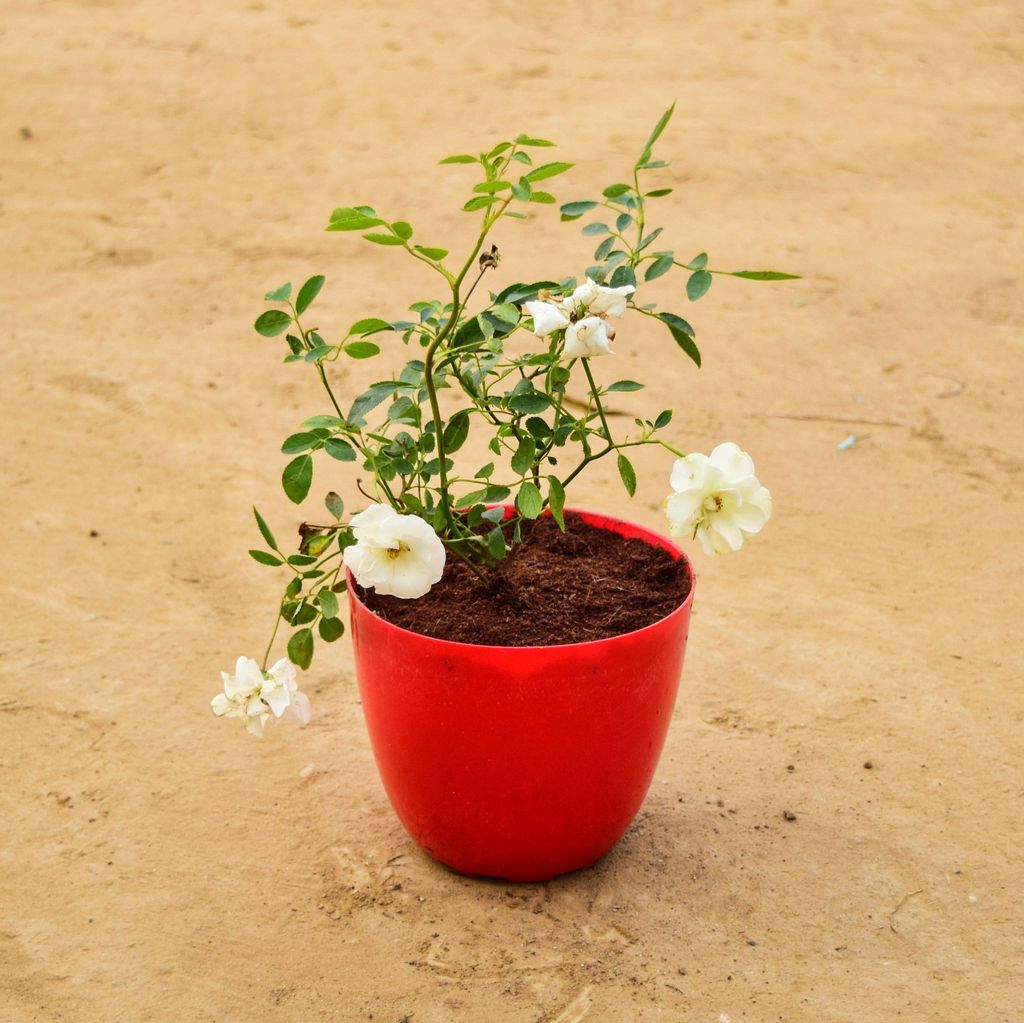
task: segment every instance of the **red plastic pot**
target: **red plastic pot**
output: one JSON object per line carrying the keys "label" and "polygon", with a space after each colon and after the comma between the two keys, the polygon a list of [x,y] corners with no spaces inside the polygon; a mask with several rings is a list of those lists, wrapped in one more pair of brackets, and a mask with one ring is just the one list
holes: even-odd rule
{"label": "red plastic pot", "polygon": [[498,647],[437,640],[397,627],[369,611],[350,585],[351,620],[357,674],[369,735],[385,789],[405,829],[428,854],[460,873],[535,882],[593,864],[613,847],[632,822],[648,790],[666,735],[681,675],[693,594],[693,571],[681,550],[671,540],[640,526],[600,515],[578,512],[587,523],[661,547],[685,562],[692,579],[689,595],[671,614],[648,627],[609,639],[546,647]]}

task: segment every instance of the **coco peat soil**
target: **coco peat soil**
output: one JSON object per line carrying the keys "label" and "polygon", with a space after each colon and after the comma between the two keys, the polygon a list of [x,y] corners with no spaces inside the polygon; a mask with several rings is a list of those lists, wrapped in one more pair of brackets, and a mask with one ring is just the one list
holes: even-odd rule
{"label": "coco peat soil", "polygon": [[420,599],[406,600],[357,588],[358,595],[370,610],[397,626],[434,638],[465,643],[513,647],[558,645],[605,639],[644,628],[667,616],[687,598],[692,580],[683,560],[675,561],[667,550],[588,524],[578,516],[566,515],[566,533],[548,516],[522,524],[523,542],[513,548],[486,586],[460,561],[449,557],[442,580]]}

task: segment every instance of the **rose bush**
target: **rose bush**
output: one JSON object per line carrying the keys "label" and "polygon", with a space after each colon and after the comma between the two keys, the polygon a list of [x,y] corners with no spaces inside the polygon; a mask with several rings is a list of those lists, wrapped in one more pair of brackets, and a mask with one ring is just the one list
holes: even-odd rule
{"label": "rose bush", "polygon": [[[509,283],[483,297],[477,286],[499,268],[500,252],[489,239],[497,224],[526,217],[523,209],[558,204],[547,183],[571,169],[570,163],[540,159],[553,142],[525,135],[499,142],[484,153],[447,156],[441,164],[463,165],[477,172],[462,210],[479,219],[473,242],[461,259],[451,261],[447,249],[421,242],[409,221],[387,218],[368,205],[338,207],[328,220],[327,231],[358,232],[369,243],[393,248],[422,263],[444,291],[413,302],[401,317],[361,316],[339,337],[311,322],[310,309],[325,283],[322,274],[309,278],[295,294],[288,283],[265,294],[272,306],[254,322],[260,336],[284,339],[284,362],[312,367],[330,407],[305,420],[284,442],[283,490],[298,505],[312,488],[315,460],[356,464],[369,476],[368,507],[349,518],[337,493],[326,494],[327,523],[301,525],[298,549],[286,554],[258,510],[253,510],[266,547],[249,551],[254,560],[289,573],[262,666],[243,657],[212,704],[218,715],[240,717],[254,735],[287,710],[308,720],[308,703],[294,687],[294,666],[309,668],[316,638],[331,643],[343,634],[338,597],[345,589],[344,567],[363,586],[410,600],[423,595],[441,578],[448,557],[458,558],[484,578],[520,539],[521,523],[548,512],[563,530],[566,489],[591,465],[613,455],[624,487],[633,496],[638,483],[628,450],[657,444],[674,458],[666,510],[672,534],[698,539],[709,555],[736,549],[771,516],[770,494],[757,480],[751,458],[733,444],[721,444],[708,456],[687,453],[663,435],[673,420],[670,408],[636,419],[628,430],[612,429],[605,403],[609,394],[642,390],[640,381],[596,377],[590,360],[612,354],[617,322],[628,313],[656,322],[678,349],[699,368],[701,356],[688,320],[637,296],[648,284],[672,272],[685,274],[685,298],[693,303],[706,294],[716,276],[778,281],[796,276],[773,271],[712,269],[706,252],[685,260],[661,243],[663,229],[648,222],[652,202],[672,194],[672,187],[648,187],[647,175],[670,166],[652,151],[674,112],[672,107],[659,119],[626,181],[611,183],[598,196],[560,204],[561,221],[587,220],[581,234],[598,240],[592,263],[579,278]],[[369,360],[381,355],[388,337],[388,358],[408,354],[344,408],[329,376],[338,359]],[[455,458],[472,433],[484,433],[492,460],[474,471]],[[291,628],[286,660],[265,668],[281,622]],[[508,502],[515,507],[510,520],[495,505]]]}

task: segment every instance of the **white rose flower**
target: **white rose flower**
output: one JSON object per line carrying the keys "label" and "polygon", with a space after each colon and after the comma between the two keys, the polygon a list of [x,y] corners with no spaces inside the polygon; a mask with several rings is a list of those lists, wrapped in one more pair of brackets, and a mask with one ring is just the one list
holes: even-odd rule
{"label": "white rose flower", "polygon": [[597,295],[590,301],[588,308],[590,312],[610,316],[620,317],[625,313],[628,296],[634,293],[635,287],[631,285],[616,288],[597,286]]}
{"label": "white rose flower", "polygon": [[530,301],[524,303],[524,307],[533,320],[534,326],[533,333],[539,337],[544,337],[556,331],[569,326],[570,320],[565,310],[561,307],[563,303],[557,303],[546,301]]}
{"label": "white rose flower", "polygon": [[740,549],[746,536],[758,533],[771,516],[772,504],[770,492],[756,479],[753,460],[734,443],[728,442],[717,446],[708,457],[698,452],[679,459],[673,465],[670,482],[673,492],[666,500],[665,508],[672,535],[698,537],[706,554],[713,555]]}
{"label": "white rose flower", "polygon": [[599,285],[588,276],[584,282],[575,289],[570,300],[572,302],[574,310],[579,311],[586,310],[597,297],[601,289]]}
{"label": "white rose flower", "polygon": [[276,718],[292,718],[304,727],[311,719],[311,706],[308,697],[298,689],[296,666],[286,658],[282,658],[268,670],[266,679],[260,692],[261,698],[269,707]]}
{"label": "white rose flower", "polygon": [[234,676],[221,672],[223,688],[211,701],[211,709],[216,716],[236,717],[241,719],[247,731],[262,738],[265,722],[271,718],[292,717],[304,726],[311,719],[311,707],[307,696],[298,690],[295,665],[286,659],[281,659],[265,674],[254,659],[241,656],[237,659]]}
{"label": "white rose flower", "polygon": [[[534,326],[533,333],[539,337],[545,337],[557,331],[570,328],[574,322],[590,317],[622,316],[626,309],[628,296],[634,293],[635,287],[631,285],[614,288],[599,285],[589,277],[573,291],[570,297],[556,301],[549,298],[524,303],[524,307],[533,320]],[[594,354],[609,354],[610,350],[602,350]],[[608,339],[615,335],[608,327]]]}
{"label": "white rose flower", "polygon": [[399,514],[390,505],[374,504],[352,518],[350,523],[357,542],[344,550],[344,563],[361,586],[373,589],[379,594],[409,599],[424,596],[441,578],[445,567],[446,553],[442,542],[427,522],[417,516]]}
{"label": "white rose flower", "polygon": [[566,359],[583,358],[614,354],[609,344],[614,335],[614,329],[598,316],[588,316],[570,325],[566,331],[563,354]]}

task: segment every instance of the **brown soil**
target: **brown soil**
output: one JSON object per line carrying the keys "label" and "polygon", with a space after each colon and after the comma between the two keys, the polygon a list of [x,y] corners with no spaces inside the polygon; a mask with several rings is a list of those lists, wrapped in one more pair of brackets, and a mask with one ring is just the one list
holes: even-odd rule
{"label": "brown soil", "polygon": [[568,644],[609,638],[646,627],[667,616],[686,599],[692,581],[683,561],[676,561],[667,550],[590,525],[577,516],[568,516],[564,534],[548,516],[523,525],[522,542],[515,545],[485,586],[467,565],[450,557],[442,581],[421,599],[405,600],[360,589],[360,596],[369,608],[393,624],[424,635],[456,642],[515,647]]}

